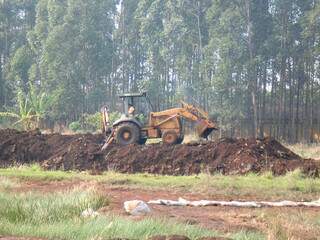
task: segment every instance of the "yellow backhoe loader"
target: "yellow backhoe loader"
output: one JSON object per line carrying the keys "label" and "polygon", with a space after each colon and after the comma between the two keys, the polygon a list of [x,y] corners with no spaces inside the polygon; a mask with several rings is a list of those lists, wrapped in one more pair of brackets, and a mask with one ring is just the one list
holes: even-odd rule
{"label": "yellow backhoe loader", "polygon": [[[196,130],[200,138],[207,138],[213,130],[217,130],[217,127],[215,123],[209,119],[208,113],[201,109],[181,101],[182,106],[178,108],[174,108],[158,112],[153,112],[151,103],[146,93],[131,93],[129,94],[124,94],[119,96],[123,101],[124,112],[120,119],[114,122],[112,126],[110,125],[109,120],[108,108],[106,107],[102,108],[103,122],[103,129],[108,137],[104,146],[103,149],[107,148],[113,141],[121,145],[138,144],[145,144],[147,139],[158,138],[162,138],[163,143],[168,144],[179,144],[183,142],[184,136],[183,132],[182,119],[185,119],[196,123]],[[145,120],[145,116],[149,116],[147,121]]]}

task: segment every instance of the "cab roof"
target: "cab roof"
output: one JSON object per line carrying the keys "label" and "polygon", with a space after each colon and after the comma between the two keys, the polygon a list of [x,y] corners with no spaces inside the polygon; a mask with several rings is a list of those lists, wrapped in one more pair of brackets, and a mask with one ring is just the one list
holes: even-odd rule
{"label": "cab roof", "polygon": [[135,97],[146,97],[146,92],[141,92],[143,93],[126,93],[119,95],[120,98]]}

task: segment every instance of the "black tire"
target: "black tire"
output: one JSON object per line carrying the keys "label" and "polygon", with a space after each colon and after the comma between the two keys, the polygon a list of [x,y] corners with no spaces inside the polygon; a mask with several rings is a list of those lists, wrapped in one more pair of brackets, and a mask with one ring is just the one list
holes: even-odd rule
{"label": "black tire", "polygon": [[132,144],[139,143],[140,139],[140,131],[139,127],[135,124],[134,123],[126,122],[127,123],[123,123],[118,126],[117,125],[116,136],[116,142],[121,145],[123,145],[123,146]]}
{"label": "black tire", "polygon": [[170,131],[165,131],[162,136],[162,140],[164,144],[172,145],[177,144],[178,140],[178,136],[176,132],[174,131],[172,131],[168,130]]}

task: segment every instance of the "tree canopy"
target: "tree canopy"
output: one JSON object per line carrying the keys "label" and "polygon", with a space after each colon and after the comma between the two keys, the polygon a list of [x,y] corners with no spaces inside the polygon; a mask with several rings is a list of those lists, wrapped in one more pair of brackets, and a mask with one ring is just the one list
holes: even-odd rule
{"label": "tree canopy", "polygon": [[46,114],[51,120],[66,123],[76,120],[85,114],[97,112],[104,103],[115,110],[118,93],[147,90],[157,111],[179,104],[181,99],[200,105],[216,118],[221,129],[221,136],[261,137],[268,136],[293,142],[302,140],[309,141],[320,141],[320,0],[315,0],[177,0],[0,0],[0,111],[19,106],[19,94],[45,96],[50,100]]}

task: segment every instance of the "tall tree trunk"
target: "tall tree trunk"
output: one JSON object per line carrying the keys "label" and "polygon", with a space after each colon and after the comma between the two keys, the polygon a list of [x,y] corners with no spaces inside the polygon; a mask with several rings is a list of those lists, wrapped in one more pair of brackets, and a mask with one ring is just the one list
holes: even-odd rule
{"label": "tall tree trunk", "polygon": [[290,127],[288,127],[289,131],[288,136],[288,141],[291,143],[293,143],[294,139],[295,128],[295,124],[294,107],[294,93],[295,89],[294,80],[294,64],[295,62],[293,57],[292,60],[291,64],[288,65],[289,69],[289,86],[290,94],[289,98],[290,98],[289,102],[290,122]]}
{"label": "tall tree trunk", "polygon": [[245,3],[246,14],[247,26],[248,41],[249,57],[248,77],[249,79],[249,91],[251,95],[252,119],[252,137],[257,138],[258,120],[258,116],[257,89],[257,79],[255,66],[254,59],[254,55],[253,34],[252,24],[251,13],[251,5],[250,0],[246,0]]}
{"label": "tall tree trunk", "polygon": [[3,61],[3,55],[4,54],[0,53],[0,109],[1,111],[5,103],[4,101],[5,97],[4,98],[5,93],[4,88],[4,80],[2,71]]}
{"label": "tall tree trunk", "polygon": [[128,63],[128,55],[127,37],[127,32],[125,20],[126,16],[126,11],[125,2],[126,1],[122,0],[120,5],[121,5],[121,30],[122,38],[121,36],[122,45],[121,43],[122,51],[122,91],[125,92],[129,91],[129,82]]}
{"label": "tall tree trunk", "polygon": [[285,129],[284,129],[286,124],[285,120],[286,102],[286,98],[285,100],[286,94],[285,95],[286,88],[285,90],[286,82],[287,54],[288,48],[287,44],[288,32],[288,10],[289,9],[285,8],[281,10],[282,14],[281,15],[282,34],[281,43],[281,48],[282,54],[281,52],[280,69],[280,93],[278,119],[278,134],[277,138],[283,138],[285,135]]}
{"label": "tall tree trunk", "polygon": [[297,83],[297,91],[296,96],[297,94],[296,109],[296,118],[295,123],[296,121],[295,138],[295,142],[298,142],[300,137],[299,132],[300,132],[299,130],[301,126],[302,123],[300,121],[300,107],[301,89],[301,85],[302,85],[301,81],[304,81],[303,76],[303,67],[302,69],[301,64],[299,61],[298,72],[297,78],[298,76]]}
{"label": "tall tree trunk", "polygon": [[275,105],[276,107],[275,90],[276,86],[275,85],[276,78],[275,74],[275,60],[272,60],[271,65],[272,70],[271,83],[271,97],[270,101],[271,105],[270,124],[270,135],[271,137],[275,137],[275,130],[276,126],[275,119],[275,112],[276,110]]}
{"label": "tall tree trunk", "polygon": [[309,119],[310,123],[310,135],[309,140],[312,144],[314,141],[314,107],[314,68],[314,64],[312,61],[311,67],[312,69],[310,83],[310,117]]}
{"label": "tall tree trunk", "polygon": [[266,120],[266,101],[267,83],[267,62],[265,62],[264,67],[263,77],[262,88],[263,88],[262,93],[262,106],[260,112],[261,112],[260,117],[260,132],[259,137],[262,138],[264,137],[264,127]]}

